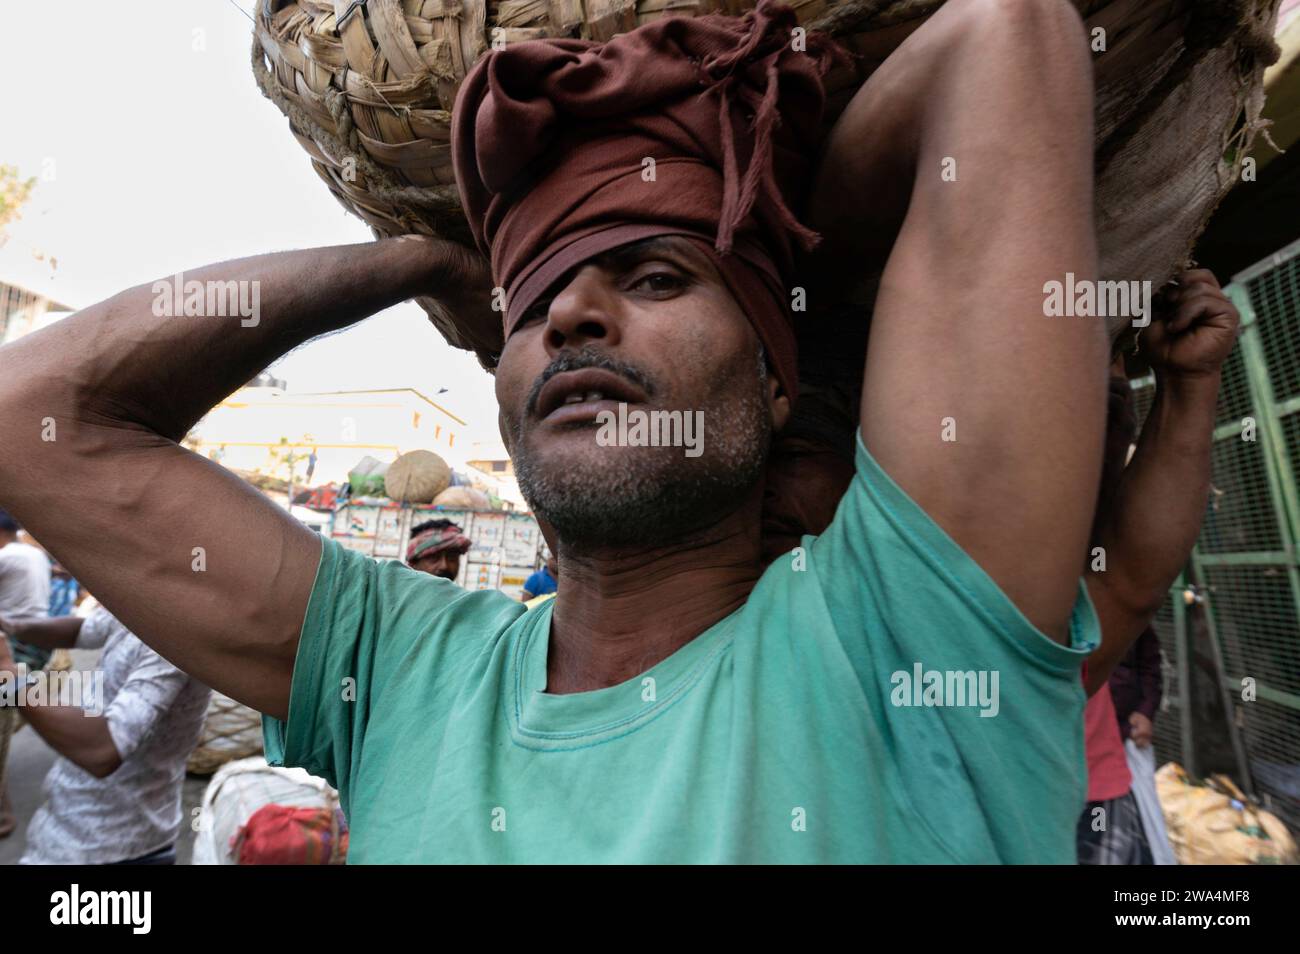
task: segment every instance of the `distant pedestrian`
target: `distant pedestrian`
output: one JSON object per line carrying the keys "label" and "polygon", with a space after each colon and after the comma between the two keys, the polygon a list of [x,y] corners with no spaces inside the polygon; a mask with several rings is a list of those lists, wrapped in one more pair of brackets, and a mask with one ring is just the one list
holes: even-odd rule
{"label": "distant pedestrian", "polygon": [[462,555],[470,549],[471,542],[458,525],[445,518],[422,523],[412,528],[406,559],[410,567],[454,582],[458,575]]}
{"label": "distant pedestrian", "polygon": [[[183,823],[181,793],[187,760],[199,739],[211,691],[161,657],[101,607],[88,616],[19,621],[0,617],[0,632],[46,648],[101,649],[102,698],[86,698],[81,706],[45,695],[40,703],[30,701],[19,710],[27,722],[59,755],[42,786],[46,800],[30,822],[22,864],[174,864],[175,844]],[[19,670],[0,641],[0,668],[16,674]]]}
{"label": "distant pedestrian", "polygon": [[522,600],[527,603],[537,597],[555,593],[558,588],[558,566],[554,555],[549,555],[542,569],[535,572],[528,577],[523,587]]}
{"label": "distant pedestrian", "polygon": [[84,595],[84,591],[77,580],[60,564],[56,561],[52,563],[49,606],[49,617],[72,616],[78,604]]}
{"label": "distant pedestrian", "polygon": [[[0,616],[18,619],[43,619],[49,615],[51,596],[51,561],[41,548],[19,541],[20,524],[6,512],[0,508]],[[31,669],[41,668],[49,660],[49,652],[19,642],[13,644],[13,652],[16,660],[25,664]]]}
{"label": "distant pedestrian", "polygon": [[[47,616],[50,598],[50,560],[40,548],[19,541],[20,524],[6,511],[0,508],[0,616],[40,619]],[[48,661],[50,653],[22,642],[11,641],[10,648],[15,659],[31,669],[43,667]],[[17,826],[6,788],[0,790],[0,839],[9,836]],[[9,651],[0,645],[0,651]]]}

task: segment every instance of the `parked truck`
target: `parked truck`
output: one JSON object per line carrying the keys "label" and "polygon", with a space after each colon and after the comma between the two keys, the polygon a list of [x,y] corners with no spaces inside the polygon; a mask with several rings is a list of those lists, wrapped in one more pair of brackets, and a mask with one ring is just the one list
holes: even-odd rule
{"label": "parked truck", "polygon": [[368,499],[342,502],[330,514],[327,533],[343,546],[379,559],[404,559],[411,528],[429,520],[447,519],[457,524],[472,542],[471,548],[462,559],[456,583],[467,589],[497,589],[518,600],[526,578],[542,566],[544,541],[539,526],[531,515],[499,510],[460,510]]}

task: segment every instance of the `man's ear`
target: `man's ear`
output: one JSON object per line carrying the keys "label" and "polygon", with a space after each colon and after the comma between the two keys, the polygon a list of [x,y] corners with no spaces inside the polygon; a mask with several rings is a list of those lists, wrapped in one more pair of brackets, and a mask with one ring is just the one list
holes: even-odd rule
{"label": "man's ear", "polygon": [[791,414],[791,401],[774,374],[768,374],[768,397],[774,432],[779,433],[786,426]]}

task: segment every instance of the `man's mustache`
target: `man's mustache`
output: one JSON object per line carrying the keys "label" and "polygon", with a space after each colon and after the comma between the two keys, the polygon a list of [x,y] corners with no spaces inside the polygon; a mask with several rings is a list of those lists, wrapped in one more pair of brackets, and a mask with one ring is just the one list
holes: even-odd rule
{"label": "man's mustache", "polygon": [[656,389],[649,375],[629,363],[615,359],[607,353],[591,345],[584,345],[581,349],[561,351],[535,380],[526,400],[526,415],[530,417],[535,415],[540,392],[549,380],[559,373],[590,368],[605,370],[618,375],[636,384],[647,397],[653,396]]}

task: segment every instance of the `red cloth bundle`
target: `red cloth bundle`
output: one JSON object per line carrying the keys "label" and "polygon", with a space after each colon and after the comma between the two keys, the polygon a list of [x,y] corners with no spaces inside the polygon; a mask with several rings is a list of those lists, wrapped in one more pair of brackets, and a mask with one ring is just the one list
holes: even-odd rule
{"label": "red cloth bundle", "polygon": [[346,823],[339,809],[298,807],[270,804],[258,809],[232,839],[232,853],[240,865],[324,865],[345,863],[348,839]]}

